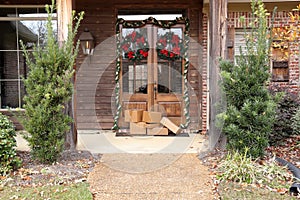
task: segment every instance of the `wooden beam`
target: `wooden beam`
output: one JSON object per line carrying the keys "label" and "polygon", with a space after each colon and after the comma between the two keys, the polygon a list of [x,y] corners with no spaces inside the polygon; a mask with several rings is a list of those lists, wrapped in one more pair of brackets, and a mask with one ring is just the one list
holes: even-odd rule
{"label": "wooden beam", "polygon": [[227,22],[226,24],[227,16],[227,0],[210,0],[209,25],[209,78],[208,83],[209,81],[208,97],[209,95],[209,127],[210,145],[210,149],[213,149],[218,143],[221,136],[221,131],[216,126],[216,116],[218,113],[218,108],[222,102],[222,98],[221,91],[219,84],[220,78],[220,71],[219,62],[218,62],[220,58],[226,58],[226,42]]}
{"label": "wooden beam", "polygon": [[72,0],[56,0],[57,6],[58,27],[58,41],[61,43],[67,39],[68,35],[68,24],[71,23],[72,15]]}

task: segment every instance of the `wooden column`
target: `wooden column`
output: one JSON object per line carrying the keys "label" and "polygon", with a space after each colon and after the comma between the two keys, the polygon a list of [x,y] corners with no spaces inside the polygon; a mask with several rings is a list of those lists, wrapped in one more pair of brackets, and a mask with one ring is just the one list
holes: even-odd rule
{"label": "wooden column", "polygon": [[[56,0],[57,5],[58,29],[58,40],[60,44],[61,46],[66,39],[67,41],[68,33],[68,25],[73,22],[72,21],[72,0]],[[66,135],[65,148],[68,150],[74,150],[76,149],[77,139],[77,132],[75,122],[71,124],[70,130]],[[74,107],[75,103],[75,98],[74,93],[71,100],[71,101],[67,103],[66,108],[66,113],[73,118],[74,122],[76,120],[75,115]],[[74,83],[74,79],[70,80]]]}
{"label": "wooden column", "polygon": [[209,78],[208,82],[209,84],[209,129],[210,149],[212,149],[217,145],[220,138],[222,139],[221,130],[216,127],[216,116],[219,112],[217,111],[221,104],[227,103],[222,100],[221,90],[219,85],[220,77],[219,58],[226,58],[226,42],[227,22],[226,24],[227,16],[227,0],[210,0],[209,25]]}
{"label": "wooden column", "polygon": [[68,25],[71,21],[72,15],[72,0],[56,0],[57,6],[58,27],[58,41],[61,43],[67,39],[68,35]]}

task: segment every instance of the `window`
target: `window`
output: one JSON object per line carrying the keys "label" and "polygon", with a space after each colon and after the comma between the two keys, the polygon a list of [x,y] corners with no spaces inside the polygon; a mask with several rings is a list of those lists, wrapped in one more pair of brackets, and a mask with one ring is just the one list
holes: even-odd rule
{"label": "window", "polygon": [[272,60],[271,64],[272,68],[272,81],[280,82],[284,82],[289,81],[289,39],[287,38],[291,37],[288,35],[290,34],[288,30],[284,28],[276,27],[278,28],[273,28],[273,31],[274,39],[271,46],[272,54],[271,60]]}
{"label": "window", "polygon": [[245,37],[249,34],[251,34],[250,31],[252,30],[239,29],[235,29],[234,40],[234,61],[236,64],[238,57],[240,57],[243,53],[243,55],[247,55],[247,48],[246,41]]}
{"label": "window", "polygon": [[[45,11],[44,5],[40,6],[35,5],[33,6],[28,5],[26,6],[12,6],[14,5],[7,6],[1,5],[0,8],[0,77],[0,104],[1,108],[15,108],[19,107],[22,108],[23,102],[23,98],[25,94],[25,89],[22,78],[26,78],[28,71],[21,47],[20,42],[21,39],[29,51],[33,48],[33,44],[40,45],[44,45],[46,42],[46,26],[47,14]],[[55,14],[53,18],[54,27],[57,27],[56,16]]]}

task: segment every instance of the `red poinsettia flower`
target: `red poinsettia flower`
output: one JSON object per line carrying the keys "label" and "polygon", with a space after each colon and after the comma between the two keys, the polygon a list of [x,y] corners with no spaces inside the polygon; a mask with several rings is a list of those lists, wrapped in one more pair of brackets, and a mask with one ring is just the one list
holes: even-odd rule
{"label": "red poinsettia flower", "polygon": [[170,52],[170,58],[176,57],[174,56],[176,55],[172,52]]}
{"label": "red poinsettia flower", "polygon": [[176,47],[173,47],[172,52],[178,55],[180,54],[180,48],[178,46],[174,46]]}
{"label": "red poinsettia flower", "polygon": [[130,46],[127,42],[126,44],[122,45],[122,49],[125,51],[129,51],[128,50]]}
{"label": "red poinsettia flower", "polygon": [[168,53],[170,53],[166,50],[164,49],[160,51],[160,53],[166,56],[168,56]]}
{"label": "red poinsettia flower", "polygon": [[168,45],[167,44],[167,42],[166,38],[161,38],[161,40],[160,38],[158,42],[162,44],[164,46]]}
{"label": "red poinsettia flower", "polygon": [[147,57],[148,56],[148,52],[141,49],[140,51],[139,49],[139,53],[144,57]]}
{"label": "red poinsettia flower", "polygon": [[133,59],[135,56],[133,51],[129,51],[131,52],[127,52],[129,53],[127,54],[129,59]]}
{"label": "red poinsettia flower", "polygon": [[145,38],[143,37],[139,38],[136,39],[137,44],[141,44],[139,43],[144,44],[145,42]]}
{"label": "red poinsettia flower", "polygon": [[180,39],[178,35],[173,35],[172,37],[172,41],[171,42],[177,45],[176,46],[178,45]]}
{"label": "red poinsettia flower", "polygon": [[132,32],[131,36],[131,40],[134,41],[136,36],[136,32],[134,32],[136,31]]}

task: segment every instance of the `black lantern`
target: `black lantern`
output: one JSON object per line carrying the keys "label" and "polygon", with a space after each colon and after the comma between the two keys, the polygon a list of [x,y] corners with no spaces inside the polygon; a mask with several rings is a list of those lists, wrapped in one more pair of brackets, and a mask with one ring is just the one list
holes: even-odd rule
{"label": "black lantern", "polygon": [[88,29],[86,27],[84,31],[84,33],[83,31],[79,37],[80,42],[83,52],[84,55],[93,55],[94,49],[94,39],[92,35]]}

